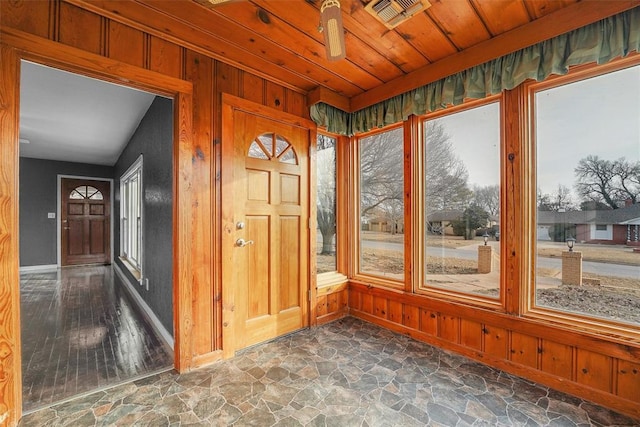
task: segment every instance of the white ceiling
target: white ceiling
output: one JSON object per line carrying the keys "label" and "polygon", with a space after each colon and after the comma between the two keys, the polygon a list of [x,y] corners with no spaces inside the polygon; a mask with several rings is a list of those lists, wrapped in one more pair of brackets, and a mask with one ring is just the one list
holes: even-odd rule
{"label": "white ceiling", "polygon": [[21,65],[20,115],[20,156],[34,158],[113,166],[154,99],[156,95],[24,61]]}

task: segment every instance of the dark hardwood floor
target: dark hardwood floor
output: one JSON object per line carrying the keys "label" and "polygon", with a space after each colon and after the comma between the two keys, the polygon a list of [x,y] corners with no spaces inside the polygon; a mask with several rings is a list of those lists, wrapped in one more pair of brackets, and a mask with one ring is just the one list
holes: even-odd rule
{"label": "dark hardwood floor", "polygon": [[28,412],[68,398],[72,396],[107,387],[173,367],[173,355],[137,311],[111,266],[65,267],[56,271],[21,274],[21,308],[23,411]]}

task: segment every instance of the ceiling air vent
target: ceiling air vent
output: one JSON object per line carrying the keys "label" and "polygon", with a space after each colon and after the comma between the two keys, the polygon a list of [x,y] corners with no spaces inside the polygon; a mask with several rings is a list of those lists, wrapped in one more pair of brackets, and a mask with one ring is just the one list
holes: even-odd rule
{"label": "ceiling air vent", "polygon": [[418,12],[425,10],[432,5],[426,0],[373,0],[365,6],[365,9],[389,28],[392,29]]}

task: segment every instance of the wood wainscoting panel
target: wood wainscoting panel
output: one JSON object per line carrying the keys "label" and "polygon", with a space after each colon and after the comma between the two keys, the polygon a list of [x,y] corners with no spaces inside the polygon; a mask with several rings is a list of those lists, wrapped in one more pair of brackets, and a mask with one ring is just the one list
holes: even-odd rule
{"label": "wood wainscoting panel", "polygon": [[420,331],[425,333],[434,337],[438,335],[438,331],[439,317],[437,312],[425,309],[420,309]]}
{"label": "wood wainscoting panel", "polygon": [[461,338],[461,344],[467,347],[477,350],[482,350],[482,346],[483,326],[481,323],[466,319],[462,318],[460,322]]}
{"label": "wood wainscoting panel", "polygon": [[395,323],[403,324],[403,303],[393,300],[388,300],[387,307],[387,319]]}
{"label": "wood wainscoting panel", "polygon": [[365,313],[369,314],[373,314],[374,312],[374,302],[373,295],[369,294],[362,294],[360,298],[360,310]]}
{"label": "wood wainscoting panel", "polygon": [[504,328],[486,325],[483,327],[484,341],[484,352],[500,359],[507,359],[508,333]]}
{"label": "wood wainscoting panel", "polygon": [[408,304],[403,304],[403,313],[402,324],[407,327],[416,330],[420,330],[420,309],[416,306]]}
{"label": "wood wainscoting panel", "polygon": [[562,344],[547,340],[542,340],[541,349],[541,370],[547,373],[568,379],[573,379],[573,348],[568,345]]}
{"label": "wood wainscoting panel", "polygon": [[638,400],[638,396],[640,393],[640,363],[635,363],[619,359],[617,367],[617,395],[622,398],[632,400]]}
{"label": "wood wainscoting panel", "polygon": [[538,368],[539,351],[538,338],[529,335],[516,332],[511,332],[510,357],[510,361],[534,368]]}
{"label": "wood wainscoting panel", "polygon": [[458,316],[454,315],[439,313],[439,327],[438,336],[444,340],[455,343],[460,343],[460,319]]}
{"label": "wood wainscoting panel", "polygon": [[576,378],[577,382],[606,392],[612,392],[612,358],[608,356],[590,351],[578,348],[576,356]]}
{"label": "wood wainscoting panel", "polygon": [[316,314],[317,318],[320,318],[328,314],[327,299],[327,295],[319,295],[317,296],[316,305]]}
{"label": "wood wainscoting panel", "polygon": [[316,299],[316,321],[318,325],[321,325],[346,316],[348,313],[348,291],[346,282],[338,285],[326,286],[318,288]]}

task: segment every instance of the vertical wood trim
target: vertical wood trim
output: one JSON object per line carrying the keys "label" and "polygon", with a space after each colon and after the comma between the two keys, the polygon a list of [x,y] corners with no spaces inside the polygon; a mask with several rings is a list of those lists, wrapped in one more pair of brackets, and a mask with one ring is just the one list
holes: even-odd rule
{"label": "vertical wood trim", "polygon": [[222,115],[221,110],[221,98],[218,91],[217,80],[214,76],[216,71],[216,61],[210,58],[212,71],[211,76],[212,81],[211,86],[211,91],[209,95],[212,108],[211,114],[212,150],[212,171],[214,188],[212,198],[213,229],[212,233],[213,245],[213,276],[214,298],[215,302],[214,309],[215,310],[214,317],[218,326],[215,328],[214,347],[215,350],[221,350],[223,345],[223,322],[222,265],[222,228],[221,167],[221,119]]}
{"label": "vertical wood trim", "polygon": [[0,372],[0,424],[12,425],[16,424],[21,415],[22,397],[21,373],[19,276],[18,225],[18,188],[19,90],[19,60],[14,50],[3,43],[0,47],[0,218],[0,290]]}
{"label": "vertical wood trim", "polygon": [[[312,327],[317,325],[318,310],[317,267],[317,190],[317,130],[310,130],[310,138],[308,151],[309,161],[309,184],[308,188],[309,202],[309,225],[308,229],[309,233],[309,248],[308,252],[309,262],[309,285],[310,291],[308,299],[309,309],[309,325]],[[307,298],[307,296],[302,297]]]}
{"label": "vertical wood trim", "polygon": [[147,33],[142,33],[144,34],[143,45],[143,68],[150,70],[151,68],[151,35]]}
{"label": "vertical wood trim", "polygon": [[109,32],[109,24],[110,20],[100,15],[100,55],[104,56],[108,56]]}
{"label": "vertical wood trim", "polygon": [[111,40],[110,33],[111,21],[101,16],[102,36],[101,34],[102,40],[102,48],[101,55],[109,57]]}
{"label": "vertical wood trim", "polygon": [[173,284],[175,353],[174,366],[179,371],[188,370],[191,366],[193,355],[193,334],[192,288],[200,284],[194,273],[193,259],[202,260],[209,248],[197,245],[200,241],[193,233],[192,223],[198,220],[199,212],[190,197],[192,187],[198,188],[198,183],[194,181],[192,161],[196,155],[192,135],[192,94],[178,93],[174,99],[174,161],[173,172],[174,178],[173,233],[174,261],[173,271],[174,277]]}
{"label": "vertical wood trim", "polygon": [[424,153],[422,141],[422,127],[419,117],[412,115],[405,122],[404,136],[405,146],[405,203],[409,204],[405,208],[405,262],[409,269],[409,277],[405,277],[405,292],[416,292],[424,281],[425,249],[423,244],[424,240]]}
{"label": "vertical wood trim", "polygon": [[359,180],[358,171],[360,170],[359,163],[358,137],[354,136],[350,137],[348,152],[349,158],[348,162],[349,176],[349,189],[348,202],[349,216],[350,220],[348,226],[349,263],[347,275],[350,279],[359,271],[360,265],[359,252],[360,230],[360,226],[359,189]]}
{"label": "vertical wood trim", "polygon": [[222,287],[222,349],[224,358],[229,358],[234,355],[236,346],[234,334],[235,302],[235,293],[233,285],[233,275],[230,268],[222,268],[223,263],[229,265],[233,262],[233,247],[229,245],[232,239],[225,237],[233,233],[233,216],[234,212],[233,205],[233,172],[234,150],[233,144],[234,124],[234,107],[226,101],[226,97],[223,93],[221,105],[222,128],[221,137],[223,142],[221,146],[221,163],[228,166],[220,169],[221,193],[221,199],[228,202],[221,205],[221,233],[220,237],[221,247],[221,262],[219,266],[221,271],[221,284],[229,284]]}
{"label": "vertical wood trim", "polygon": [[49,4],[49,20],[48,39],[57,41],[59,38],[59,18],[60,14],[59,12],[60,8],[60,4],[59,0],[52,0]]}
{"label": "vertical wood trim", "polygon": [[215,350],[215,342],[216,328],[220,327],[216,319],[215,294],[212,267],[213,254],[212,227],[213,218],[212,211],[212,158],[212,98],[212,60],[199,54],[188,50],[185,56],[185,74],[194,85],[193,100],[193,142],[194,150],[192,154],[194,173],[194,184],[202,185],[200,190],[192,194],[194,208],[198,208],[198,214],[194,216],[192,233],[194,245],[201,244],[202,248],[206,250],[195,266],[194,277],[197,281],[197,286],[193,286],[193,319],[194,323],[193,346],[194,355],[203,355]]}
{"label": "vertical wood trim", "polygon": [[504,271],[501,275],[501,287],[504,291],[504,302],[507,313],[512,314],[521,314],[528,309],[525,305],[528,299],[525,295],[531,279],[530,271],[523,271],[530,256],[530,250],[522,236],[535,236],[533,228],[526,222],[532,219],[528,213],[530,204],[529,196],[530,192],[531,180],[527,175],[532,169],[531,158],[525,148],[528,143],[526,122],[528,118],[526,104],[526,93],[522,85],[505,93],[502,104],[502,109],[504,140],[504,149],[502,153],[501,204],[501,261]]}
{"label": "vertical wood trim", "polygon": [[338,272],[347,275],[349,271],[349,244],[348,240],[349,236],[349,191],[350,187],[349,152],[349,138],[345,136],[336,136],[336,220],[336,267]]}

